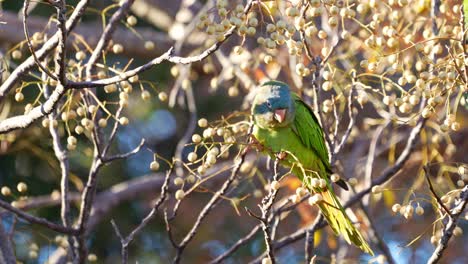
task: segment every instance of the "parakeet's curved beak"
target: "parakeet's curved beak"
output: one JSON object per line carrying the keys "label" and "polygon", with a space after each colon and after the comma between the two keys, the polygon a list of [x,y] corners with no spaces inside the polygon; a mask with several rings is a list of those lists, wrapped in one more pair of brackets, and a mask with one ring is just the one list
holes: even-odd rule
{"label": "parakeet's curved beak", "polygon": [[288,109],[277,109],[274,111],[274,115],[275,121],[276,119],[278,123],[282,123],[285,119],[286,115],[286,110]]}

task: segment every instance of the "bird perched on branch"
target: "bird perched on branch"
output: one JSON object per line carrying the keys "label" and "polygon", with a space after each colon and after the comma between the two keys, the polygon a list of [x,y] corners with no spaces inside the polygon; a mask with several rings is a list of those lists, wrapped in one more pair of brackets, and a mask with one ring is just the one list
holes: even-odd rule
{"label": "bird perched on branch", "polygon": [[[280,164],[291,168],[292,172],[301,180],[303,184],[313,195],[315,201],[331,228],[337,235],[341,234],[347,242],[355,245],[365,252],[373,255],[373,252],[359,231],[351,222],[333,190],[330,178],[332,174],[328,153],[323,136],[323,131],[316,117],[310,107],[296,94],[291,92],[287,84],[277,81],[269,81],[259,87],[253,102],[252,111],[254,125],[252,133],[254,144],[263,152],[267,153],[273,158],[280,159]],[[335,176],[332,180],[344,189],[348,188],[344,181]]]}

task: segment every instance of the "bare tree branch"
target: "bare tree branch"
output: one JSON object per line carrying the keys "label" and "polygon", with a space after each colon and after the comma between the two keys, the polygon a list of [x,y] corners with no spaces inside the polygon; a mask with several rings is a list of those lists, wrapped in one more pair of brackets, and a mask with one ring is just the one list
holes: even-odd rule
{"label": "bare tree branch", "polygon": [[37,224],[45,227],[49,229],[60,233],[74,235],[78,233],[78,230],[71,228],[65,227],[61,225],[51,222],[43,218],[33,216],[18,209],[14,207],[8,203],[2,200],[0,200],[0,207],[1,207],[13,213],[22,219],[33,224]]}
{"label": "bare tree branch", "polygon": [[457,225],[459,217],[463,212],[468,202],[468,184],[463,189],[460,194],[460,198],[452,210],[450,214],[448,214],[449,218],[448,222],[443,229],[443,233],[435,250],[429,259],[427,263],[430,264],[438,263],[441,260],[443,253],[447,247],[449,241],[453,234],[453,231]]}
{"label": "bare tree branch", "polygon": [[185,235],[183,239],[177,246],[177,250],[176,255],[173,261],[175,263],[179,263],[183,252],[188,243],[193,239],[197,232],[199,227],[202,223],[205,218],[213,208],[218,201],[228,190],[232,183],[236,177],[241,167],[245,160],[246,152],[243,152],[240,156],[235,165],[230,176],[224,183],[220,189],[214,194],[210,200],[205,206],[198,216],[195,222],[189,232]]}
{"label": "bare tree branch", "polygon": [[[19,65],[2,84],[0,87],[0,103],[3,98],[13,87],[16,82],[25,74],[35,66],[35,59],[31,56]],[[75,9],[66,23],[67,33],[69,34],[74,28],[83,14],[89,4],[89,0],[82,0],[76,5]],[[36,53],[37,58],[39,61],[44,59],[49,53],[55,49],[59,42],[59,32],[55,33]]]}
{"label": "bare tree branch", "polygon": [[0,214],[0,241],[2,241],[2,243],[0,243],[0,263],[10,264],[14,264],[17,263],[13,248],[10,240],[7,233],[4,228],[3,225],[3,220]]}

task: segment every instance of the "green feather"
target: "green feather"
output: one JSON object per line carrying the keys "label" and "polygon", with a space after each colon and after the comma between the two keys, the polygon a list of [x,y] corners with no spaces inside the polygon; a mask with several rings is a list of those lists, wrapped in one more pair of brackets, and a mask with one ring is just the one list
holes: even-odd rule
{"label": "green feather", "polygon": [[[328,154],[323,135],[323,131],[317,119],[309,107],[298,95],[289,92],[289,87],[284,83],[273,80],[262,85],[257,93],[252,110],[254,121],[253,135],[259,143],[263,145],[265,152],[274,158],[276,153],[285,152],[289,155],[279,163],[285,166],[293,168],[292,172],[298,176],[304,184],[313,193],[321,193],[325,201],[318,204],[322,213],[332,229],[337,235],[341,234],[347,242],[355,245],[365,252],[373,255],[372,251],[360,232],[354,227],[334,192],[329,179],[331,171]],[[277,123],[272,117],[275,109],[284,109],[286,105],[289,114],[283,123]],[[312,178],[321,178],[326,180],[327,188],[312,188],[310,183]]]}

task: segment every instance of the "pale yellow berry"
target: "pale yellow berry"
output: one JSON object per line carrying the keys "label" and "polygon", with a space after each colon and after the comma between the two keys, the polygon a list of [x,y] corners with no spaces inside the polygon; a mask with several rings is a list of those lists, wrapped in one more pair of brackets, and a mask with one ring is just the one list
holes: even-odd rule
{"label": "pale yellow berry", "polygon": [[97,112],[98,108],[96,105],[90,105],[88,108],[88,112],[91,114],[95,114]]}
{"label": "pale yellow berry", "polygon": [[419,205],[417,206],[415,211],[417,215],[423,215],[424,213],[424,209]]}
{"label": "pale yellow berry", "polygon": [[361,93],[359,93],[358,97],[357,95],[357,100],[360,105],[364,105],[365,104],[369,101],[369,97],[368,97],[367,93],[363,92]]}
{"label": "pale yellow berry", "polygon": [[328,22],[330,26],[331,27],[333,28],[337,26],[338,24],[338,19],[335,17],[330,17],[328,21]]}
{"label": "pale yellow berry", "polygon": [[214,147],[209,150],[209,154],[211,154],[217,156],[220,152],[219,148],[218,147]]}
{"label": "pale yellow berry", "polygon": [[316,26],[312,25],[312,26],[307,27],[305,31],[305,33],[307,37],[311,37],[315,35],[316,33],[317,35],[318,30]]}
{"label": "pale yellow berry", "polygon": [[160,164],[156,161],[154,161],[150,163],[150,167],[151,171],[158,171],[160,167]]}
{"label": "pale yellow berry", "polygon": [[453,122],[451,125],[451,129],[454,131],[459,131],[460,127],[460,123],[456,122]]}
{"label": "pale yellow berry", "polygon": [[315,205],[321,202],[322,200],[323,202],[323,196],[319,193],[317,193],[315,194],[308,199],[308,203],[313,206],[314,205]]}
{"label": "pale yellow berry", "polygon": [[107,93],[111,93],[117,91],[117,85],[115,84],[111,84],[104,86],[104,91]]}
{"label": "pale yellow berry", "polygon": [[248,161],[243,162],[240,168],[240,172],[243,173],[247,173],[252,169],[253,165],[253,163]]}
{"label": "pale yellow berry", "polygon": [[457,226],[453,231],[454,236],[461,236],[463,233],[463,231],[461,227]]}
{"label": "pale yellow berry", "polygon": [[22,58],[22,52],[19,50],[14,50],[11,54],[11,55],[13,59],[18,60]]}
{"label": "pale yellow berry", "polygon": [[325,81],[322,85],[322,89],[325,91],[330,91],[333,87],[333,83],[330,81]]}
{"label": "pale yellow berry", "polygon": [[193,162],[198,158],[196,153],[194,152],[190,152],[187,157],[188,161]]}
{"label": "pale yellow berry", "polygon": [[280,187],[280,183],[277,181],[272,181],[270,184],[271,189],[274,190],[278,190]]}
{"label": "pale yellow berry", "polygon": [[351,37],[352,36],[350,32],[345,30],[343,30],[341,34],[341,38],[345,40],[349,40]]}
{"label": "pale yellow berry", "polygon": [[432,116],[433,112],[432,110],[428,108],[424,108],[421,115],[422,115],[423,118],[430,118]]}
{"label": "pale yellow berry", "polygon": [[208,169],[203,165],[202,165],[197,168],[197,172],[201,175],[205,174],[206,173],[206,169]]}
{"label": "pale yellow berry", "polygon": [[264,58],[265,65],[266,64],[268,64],[272,62],[273,61],[273,57],[270,55],[266,55]]}
{"label": "pale yellow berry", "polygon": [[196,177],[193,175],[189,175],[186,180],[188,182],[186,183],[192,184],[196,182]]}
{"label": "pale yellow berry", "polygon": [[192,135],[192,142],[193,142],[197,144],[201,142],[202,138],[199,134],[196,134]]}
{"label": "pale yellow berry", "polygon": [[263,264],[272,264],[272,262],[270,258],[266,257],[267,258],[263,258],[261,262]]}
{"label": "pale yellow berry", "polygon": [[33,109],[33,105],[29,103],[25,106],[25,114],[27,114]]}
{"label": "pale yellow berry", "polygon": [[311,186],[314,188],[318,188],[320,186],[320,182],[319,179],[316,178],[312,178],[311,181]]}
{"label": "pale yellow berry", "polygon": [[174,180],[174,184],[177,186],[183,185],[184,181],[181,177],[176,177]]}
{"label": "pale yellow berry", "polygon": [[322,179],[319,179],[319,187],[322,188],[326,188],[327,187],[327,183],[326,180]]}
{"label": "pale yellow berry", "polygon": [[231,97],[235,97],[239,95],[239,89],[235,86],[231,86],[228,90],[228,95]]}
{"label": "pale yellow berry", "polygon": [[75,130],[75,133],[79,135],[83,133],[85,129],[84,130],[83,126],[77,125],[74,130]]}
{"label": "pale yellow berry", "polygon": [[68,144],[67,142],[67,149],[71,151],[76,149],[76,145]]}
{"label": "pale yellow berry", "polygon": [[119,119],[119,123],[124,126],[128,125],[129,123],[129,119],[126,117],[120,117]]}
{"label": "pale yellow berry", "polygon": [[331,178],[332,182],[338,182],[340,180],[340,176],[337,174],[332,174],[330,178]]}
{"label": "pale yellow berry", "polygon": [[416,95],[414,95],[414,94],[410,96],[409,99],[409,103],[414,106],[418,104],[419,104],[420,100],[420,96]]}
{"label": "pale yellow berry", "polygon": [[29,249],[34,251],[38,251],[39,249],[38,245],[36,243],[32,243],[31,245],[30,243]]}
{"label": "pale yellow berry", "polygon": [[184,199],[185,195],[185,194],[184,190],[177,190],[175,194],[175,198],[180,201],[180,200]]}
{"label": "pale yellow berry", "polygon": [[207,156],[206,160],[207,164],[212,165],[214,165],[216,162],[217,161],[216,156],[211,153],[210,152]]}
{"label": "pale yellow berry", "polygon": [[156,47],[155,46],[154,42],[150,41],[145,41],[144,46],[145,49],[148,50],[152,50]]}
{"label": "pale yellow berry", "polygon": [[143,92],[142,90],[141,97],[143,100],[148,100],[150,97],[151,96],[149,91],[145,90]]}
{"label": "pale yellow berry", "polygon": [[388,106],[394,103],[394,98],[393,96],[389,96],[387,95],[383,97],[383,103]]}
{"label": "pale yellow berry", "polygon": [[166,92],[162,92],[158,93],[158,96],[159,100],[163,102],[167,100],[168,96]]}
{"label": "pale yellow berry", "polygon": [[300,198],[305,197],[303,196],[307,195],[308,192],[306,188],[302,187],[298,187],[296,190],[296,195]]}
{"label": "pale yellow berry", "polygon": [[392,210],[394,213],[398,213],[400,211],[401,207],[401,205],[397,203],[392,206]]}
{"label": "pale yellow berry", "polygon": [[21,182],[19,184],[18,182],[17,189],[20,193],[24,193],[26,192],[28,188],[26,184],[27,183]]}
{"label": "pale yellow berry", "polygon": [[202,118],[198,120],[198,126],[202,128],[206,127],[208,126],[208,122],[207,119],[203,118]]}
{"label": "pale yellow berry", "polygon": [[124,48],[123,45],[122,45],[118,43],[117,43],[112,46],[112,50],[115,54],[119,54],[123,52]]}
{"label": "pale yellow berry", "polygon": [[125,93],[131,93],[133,90],[133,88],[131,84],[127,81],[124,81],[120,82],[120,84],[123,89]]}
{"label": "pale yellow berry", "polygon": [[29,253],[29,258],[34,259],[36,259],[38,256],[38,252],[34,250],[30,250]]}
{"label": "pale yellow berry", "polygon": [[67,143],[71,145],[75,145],[77,144],[77,140],[76,137],[72,136],[69,136],[67,139]]}
{"label": "pale yellow berry", "polygon": [[264,195],[263,194],[262,190],[258,189],[255,189],[253,193],[253,196],[256,198],[260,198]]}
{"label": "pale yellow berry", "polygon": [[41,123],[44,128],[45,128],[49,127],[50,121],[50,120],[46,118],[44,119],[43,119]]}
{"label": "pale yellow berry", "polygon": [[325,31],[321,30],[318,32],[318,35],[319,39],[326,39],[328,35]]}
{"label": "pale yellow berry", "polygon": [[212,128],[208,128],[204,130],[203,133],[203,137],[205,138],[209,138],[215,135],[216,133],[216,131]]}
{"label": "pale yellow berry", "polygon": [[286,15],[291,17],[295,17],[299,15],[300,13],[298,9],[296,7],[292,6],[293,7],[288,7],[286,10]]}
{"label": "pale yellow berry", "polygon": [[399,111],[402,113],[409,113],[411,111],[412,107],[412,105],[408,103],[404,102],[406,103],[401,104],[399,107]]}
{"label": "pale yellow berry", "polygon": [[75,55],[75,58],[79,61],[81,61],[85,59],[86,57],[86,53],[82,51],[78,51]]}
{"label": "pale yellow berry", "polygon": [[97,260],[97,256],[94,254],[89,254],[88,257],[88,261],[92,262],[96,262]]}
{"label": "pale yellow berry", "polygon": [[414,211],[414,207],[411,205],[407,205],[405,208],[403,215],[406,219],[408,219],[412,218]]}
{"label": "pale yellow berry", "polygon": [[99,119],[98,123],[99,127],[103,128],[107,126],[107,120],[103,118]]}
{"label": "pale yellow berry", "polygon": [[4,185],[1,189],[1,193],[3,196],[7,196],[11,195],[11,189],[9,187],[5,186]]}
{"label": "pale yellow berry", "polygon": [[382,192],[382,190],[381,186],[377,185],[373,186],[371,190],[372,192],[372,193],[376,194]]}
{"label": "pale yellow berry", "polygon": [[458,172],[461,176],[465,176],[463,175],[467,174],[468,170],[467,169],[464,165],[459,165],[458,168]]}
{"label": "pale yellow berry", "polygon": [[15,95],[15,101],[20,102],[24,100],[24,96],[23,93],[19,92],[18,91]]}
{"label": "pale yellow berry", "polygon": [[127,18],[126,20],[129,26],[135,26],[137,23],[137,18],[134,16],[132,15],[128,17]]}

